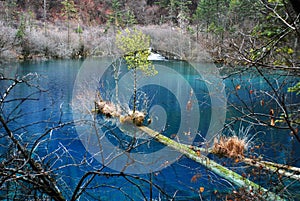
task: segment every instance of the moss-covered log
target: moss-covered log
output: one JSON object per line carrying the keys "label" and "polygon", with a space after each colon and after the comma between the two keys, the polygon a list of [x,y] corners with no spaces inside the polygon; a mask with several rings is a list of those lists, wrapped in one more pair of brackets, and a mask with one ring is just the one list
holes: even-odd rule
{"label": "moss-covered log", "polygon": [[[279,173],[279,174],[288,178],[300,181],[300,168],[282,164],[274,163],[275,162],[264,161],[259,158],[257,159],[253,159],[245,157],[243,153],[240,153],[244,150],[240,149],[239,150],[239,151],[232,152],[230,149],[226,151],[226,147],[223,147],[222,146],[227,143],[223,143],[220,150],[216,149],[216,148],[221,144],[217,142],[217,146],[215,143],[213,148],[206,149],[193,146],[189,146],[194,150],[197,150],[203,152],[209,153],[216,154],[222,157],[226,157],[231,158],[238,159],[238,161],[243,162],[251,166],[257,167],[275,173]],[[236,148],[233,146],[231,146],[231,148]],[[229,150],[229,155],[228,153]]]}
{"label": "moss-covered log", "polygon": [[[268,200],[285,200],[280,197],[257,184],[251,181],[231,170],[217,163],[205,156],[200,153],[213,153],[214,149],[211,148],[207,149],[179,143],[153,130],[148,127],[135,124],[134,119],[134,118],[129,115],[128,117],[131,117],[129,122],[125,121],[128,123],[133,123],[141,130],[161,143],[166,145],[178,151],[186,156],[191,159],[199,163],[204,166],[208,169],[231,182],[239,187],[248,187],[250,192],[252,190],[263,192],[265,196]],[[285,176],[293,179],[300,180],[300,176],[286,170],[291,169],[291,167],[274,163],[263,161],[259,161],[243,157],[239,160],[252,166],[261,167],[265,169],[273,172],[277,172]],[[95,108],[94,112],[104,114],[110,117],[121,117],[123,116],[113,110],[108,110],[109,112],[106,114],[104,109],[107,104],[112,104],[109,102],[101,101],[99,102],[104,103],[103,106],[99,103],[95,101]],[[124,123],[124,117],[119,119],[121,123]],[[114,104],[112,108],[117,108]],[[112,111],[115,112],[113,116]]]}
{"label": "moss-covered log", "polygon": [[187,157],[195,161],[204,166],[208,169],[229,181],[239,187],[248,187],[250,192],[252,190],[262,192],[267,200],[284,200],[284,199],[272,192],[251,181],[246,178],[227,168],[217,163],[205,156],[199,153],[200,150],[195,151],[194,149],[187,145],[182,144],[175,141],[145,126],[138,127],[138,128],[152,137],[159,142],[166,145],[183,154]]}
{"label": "moss-covered log", "polygon": [[286,165],[278,164],[270,162],[265,161],[261,161],[247,158],[242,158],[241,161],[249,165],[265,169],[265,170],[270,171],[275,173],[279,173],[279,174],[289,178],[294,179],[300,181],[299,168]]}

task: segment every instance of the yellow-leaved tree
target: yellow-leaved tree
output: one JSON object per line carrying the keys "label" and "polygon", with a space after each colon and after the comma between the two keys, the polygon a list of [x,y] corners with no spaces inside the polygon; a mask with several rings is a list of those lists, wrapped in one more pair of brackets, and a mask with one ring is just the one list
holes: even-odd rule
{"label": "yellow-leaved tree", "polygon": [[145,34],[141,31],[136,29],[131,30],[126,28],[124,31],[118,31],[116,37],[116,46],[121,50],[124,55],[124,58],[127,63],[128,69],[133,71],[134,80],[133,87],[133,113],[135,113],[137,105],[137,71],[140,70],[144,75],[148,76],[152,76],[158,73],[157,72],[154,66],[150,60],[148,60],[149,55],[151,54],[150,49],[150,37]]}

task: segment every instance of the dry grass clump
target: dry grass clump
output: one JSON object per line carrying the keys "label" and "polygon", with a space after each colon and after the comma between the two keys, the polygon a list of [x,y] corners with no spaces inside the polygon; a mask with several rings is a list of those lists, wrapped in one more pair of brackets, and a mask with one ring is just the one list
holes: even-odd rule
{"label": "dry grass clump", "polygon": [[118,107],[114,104],[112,102],[100,100],[100,101],[95,102],[97,109],[98,113],[100,113],[110,118],[111,117],[119,117],[120,115],[120,113]]}
{"label": "dry grass clump", "polygon": [[131,112],[131,113],[125,116],[120,116],[120,122],[123,123],[133,123],[137,126],[142,126],[145,119],[145,114],[143,112],[137,111],[135,113]]}
{"label": "dry grass clump", "polygon": [[245,140],[243,139],[238,138],[237,136],[233,136],[229,137],[221,136],[219,139],[219,140],[215,138],[212,150],[213,153],[218,155],[233,158],[237,158],[242,157],[244,156],[244,152],[247,148],[247,144]]}
{"label": "dry grass clump", "polygon": [[[142,126],[144,122],[145,118],[145,113],[138,111],[134,111],[136,112],[131,111],[127,114],[125,115],[121,115],[121,111],[119,107],[113,103],[108,101],[105,101],[101,99],[102,100],[96,101],[95,102],[96,108],[96,112],[104,115],[108,118],[112,118],[119,117],[120,123],[125,124],[125,123],[134,124],[137,126]],[[150,123],[149,121],[148,119],[148,123]]]}

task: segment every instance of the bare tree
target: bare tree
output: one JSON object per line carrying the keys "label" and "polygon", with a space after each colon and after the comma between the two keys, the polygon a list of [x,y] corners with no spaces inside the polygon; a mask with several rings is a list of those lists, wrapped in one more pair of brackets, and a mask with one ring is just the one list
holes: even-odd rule
{"label": "bare tree", "polygon": [[[32,198],[35,196],[40,197],[44,194],[56,200],[64,200],[64,198],[55,182],[52,174],[43,163],[40,158],[33,156],[35,148],[44,141],[38,141],[50,133],[56,128],[45,129],[45,133],[33,141],[31,137],[27,136],[23,136],[30,125],[22,125],[18,128],[11,128],[12,123],[18,122],[20,118],[25,118],[30,114],[24,114],[20,113],[22,104],[27,101],[31,101],[38,100],[38,96],[42,91],[34,80],[38,76],[35,74],[29,74],[23,77],[7,78],[1,75],[1,82],[5,84],[1,86],[4,86],[8,83],[7,88],[2,91],[0,100],[1,110],[0,123],[1,121],[1,138],[3,150],[1,156],[2,160],[1,167],[1,182],[2,192],[7,192],[7,199],[15,198],[16,199],[21,199],[23,193]],[[25,97],[20,97],[13,99],[9,99],[9,94],[13,92],[19,85],[26,85],[33,88],[33,91]],[[7,105],[13,105],[12,109]],[[36,124],[36,122],[32,122],[32,124]]]}
{"label": "bare tree", "polygon": [[[0,195],[1,199],[36,199],[61,200],[77,200],[83,196],[86,199],[101,200],[101,195],[95,193],[101,189],[110,189],[119,192],[126,200],[136,200],[138,196],[141,200],[148,200],[149,196],[144,190],[151,188],[157,190],[161,196],[168,198],[172,197],[165,193],[164,189],[154,183],[151,179],[121,172],[113,172],[107,169],[106,166],[116,158],[114,158],[102,164],[95,164],[93,156],[88,156],[88,152],[80,154],[73,150],[72,145],[76,140],[69,133],[75,124],[88,125],[94,125],[96,130],[107,125],[96,125],[97,119],[89,120],[91,119],[65,120],[63,110],[63,104],[56,108],[58,113],[53,112],[53,100],[49,99],[49,106],[44,108],[34,107],[28,113],[22,110],[29,105],[36,104],[41,100],[48,97],[47,95],[48,91],[42,88],[40,82],[42,77],[37,74],[31,73],[23,76],[17,76],[10,78],[1,74],[0,77],[1,86],[0,107],[0,136],[1,156],[0,173]],[[109,182],[117,178],[122,178],[121,180],[131,186],[129,188],[120,184]],[[36,115],[42,115],[44,112],[50,114],[47,119],[40,119],[34,120]],[[127,151],[139,145],[132,142],[123,146],[127,146]],[[24,94],[18,92],[26,87],[31,92]],[[138,192],[133,195],[130,192],[130,188],[135,188]],[[72,176],[69,172],[77,171],[79,173]],[[107,182],[102,178],[108,178]],[[35,127],[40,128],[36,131]],[[93,118],[94,114],[90,113]]]}
{"label": "bare tree", "polygon": [[1,21],[0,24],[1,33],[0,36],[0,56],[4,56],[2,54],[7,51],[11,50],[14,46],[15,44],[14,37],[16,33],[16,30],[6,25],[7,24]]}

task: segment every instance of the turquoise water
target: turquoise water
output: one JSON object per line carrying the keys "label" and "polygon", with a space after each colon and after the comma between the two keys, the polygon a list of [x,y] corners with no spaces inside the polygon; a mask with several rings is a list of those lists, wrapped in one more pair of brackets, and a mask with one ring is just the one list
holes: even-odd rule
{"label": "turquoise water", "polygon": [[[212,67],[208,64],[202,64],[196,67],[187,63],[174,61],[154,62],[155,65],[163,67],[160,72],[168,71],[168,74],[158,74],[160,79],[150,78],[154,80],[148,82],[146,77],[139,75],[139,82],[144,84],[138,91],[138,109],[146,111],[152,122],[149,126],[174,140],[199,146],[204,142],[211,125],[211,121],[220,121],[213,116],[215,110],[223,110],[222,103],[227,102],[225,110],[227,118],[223,125],[214,125],[213,128],[224,128],[224,133],[229,133],[229,129],[237,132],[241,127],[245,128],[249,126],[250,121],[255,123],[248,132],[249,139],[254,136],[249,146],[261,146],[252,153],[249,149],[248,154],[276,162],[300,167],[299,155],[300,151],[299,144],[289,133],[288,129],[277,129],[264,126],[262,122],[269,122],[269,117],[260,114],[268,114],[271,108],[278,114],[281,110],[273,98],[274,94],[264,79],[254,69],[251,73],[238,74],[223,80],[220,73],[221,83],[214,84],[215,90],[211,89],[209,85],[216,79],[217,75],[205,70]],[[15,109],[19,101],[5,103],[1,109],[2,115],[8,119],[14,116],[20,117],[7,123],[15,133],[22,134],[22,139],[31,147],[36,139],[50,127],[54,127],[63,122],[70,122],[78,120],[78,112],[72,104],[74,99],[74,86],[78,87],[76,80],[82,73],[87,64],[82,60],[58,60],[60,61],[28,62],[12,64],[1,71],[11,76],[15,74],[21,76],[30,73],[37,73],[40,77],[39,81],[33,82],[34,86],[38,86],[43,92],[24,85],[17,87],[9,95],[11,99],[29,96],[33,91],[32,100],[26,101]],[[34,158],[44,157],[44,162],[55,170],[58,185],[63,189],[63,193],[66,197],[70,196],[83,174],[88,171],[97,171],[106,172],[105,176],[97,175],[90,184],[90,188],[79,199],[81,200],[143,200],[150,197],[150,184],[139,179],[130,177],[114,176],[119,171],[111,166],[104,166],[91,151],[87,151],[87,145],[92,145],[82,141],[82,134],[78,129],[78,124],[70,123],[62,128],[53,130],[35,150]],[[167,195],[153,187],[152,197],[156,200],[168,200],[175,196],[175,200],[219,200],[227,192],[231,192],[235,187],[228,182],[191,160],[179,155],[172,163],[168,164],[164,161],[159,161],[161,165],[166,165],[153,172],[133,175],[152,182],[160,187]],[[116,100],[114,72],[112,67],[103,66],[104,61],[96,59],[88,65],[94,64],[89,68],[103,68],[101,78],[97,74],[89,79],[95,79],[97,84],[94,88],[100,91],[105,100]],[[133,136],[128,135],[120,129],[117,123],[106,119],[98,115],[96,119],[98,125],[105,125],[100,128],[110,143],[122,150],[126,149],[133,140]],[[118,78],[122,84],[119,93],[119,101],[126,104],[126,110],[132,109],[132,94],[127,99],[127,94],[132,92],[132,77],[122,62]],[[265,72],[268,78],[280,92],[285,92],[289,86],[293,86],[300,79],[289,76],[283,76],[282,72],[271,73]],[[140,144],[130,153],[142,153],[147,157],[154,152],[160,151],[165,147],[148,138],[141,138],[134,142]],[[258,176],[248,175],[251,179],[267,188],[274,189],[277,185],[276,175],[262,173]],[[219,162],[227,165],[240,173],[251,173],[252,169],[240,164],[236,164],[231,160],[225,160],[210,156]],[[298,193],[298,184],[283,179],[282,186],[290,184],[289,191],[295,197]],[[191,122],[197,134],[189,139],[189,133],[182,133],[181,127],[189,126]],[[286,93],[286,105],[299,103],[299,98],[294,94]],[[8,87],[7,82],[2,82],[0,86],[1,93]],[[183,116],[191,111],[197,111],[196,117]],[[259,114],[259,120],[249,116],[245,114]],[[216,101],[220,97],[218,93],[225,93],[225,99]],[[204,187],[204,192],[199,195],[199,187]],[[80,115],[88,115],[82,107]],[[58,168],[67,164],[82,164],[69,166]],[[192,100],[192,106],[188,105],[188,100]],[[5,197],[5,192],[1,192],[1,196]],[[214,102],[216,108],[211,108]],[[4,153],[6,148],[0,149]],[[49,156],[49,153],[57,153]]]}

